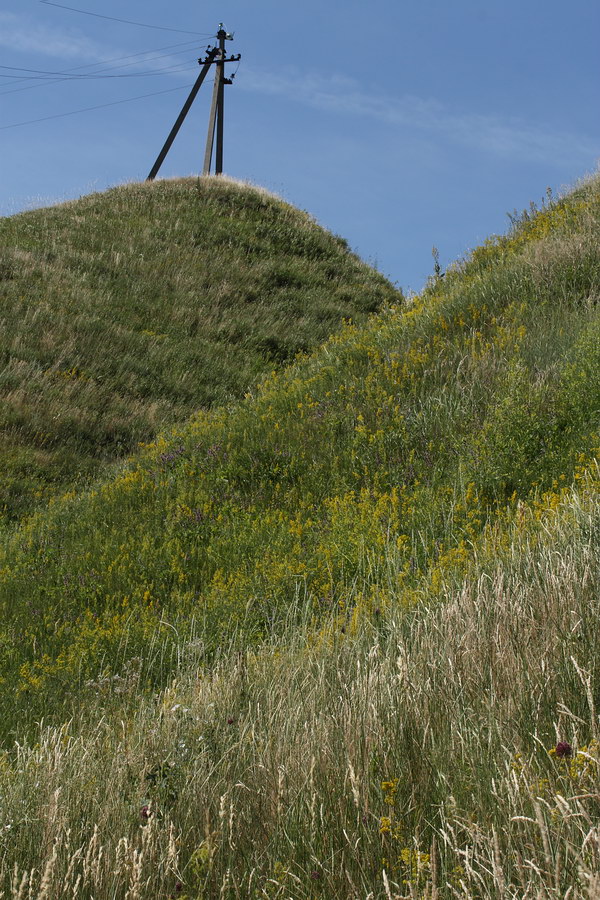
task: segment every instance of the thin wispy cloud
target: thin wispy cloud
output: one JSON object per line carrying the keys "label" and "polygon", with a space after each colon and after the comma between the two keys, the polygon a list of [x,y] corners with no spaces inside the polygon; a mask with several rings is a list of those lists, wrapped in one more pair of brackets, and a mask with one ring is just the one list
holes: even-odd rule
{"label": "thin wispy cloud", "polygon": [[[14,51],[61,60],[67,64],[73,61],[85,60],[91,67],[97,64],[113,62],[126,57],[127,51],[122,48],[108,47],[90,39],[77,29],[65,29],[33,21],[31,18],[0,12],[0,46]],[[181,73],[166,71],[172,69],[178,70],[183,65],[181,57],[162,54],[158,57],[154,50],[138,54],[138,59],[127,64],[129,71],[138,67],[165,70],[165,75]],[[190,57],[194,57],[195,52],[192,47],[189,51]]]}
{"label": "thin wispy cloud", "polygon": [[39,54],[43,56],[68,60],[77,60],[81,59],[102,61],[105,57],[103,49],[95,42],[75,30],[68,31],[37,22],[29,17],[25,18],[11,13],[0,13],[0,46],[16,51]]}
{"label": "thin wispy cloud", "polygon": [[384,97],[367,91],[355,80],[341,76],[320,77],[313,74],[273,73],[245,67],[238,87],[254,92],[283,96],[291,100],[336,114],[375,119],[397,128],[410,129],[429,135],[437,141],[446,140],[501,157],[527,162],[536,162],[553,165],[588,166],[598,156],[598,144],[588,136],[569,133],[529,124],[519,119],[490,114],[468,113],[450,109],[435,99],[408,95]]}

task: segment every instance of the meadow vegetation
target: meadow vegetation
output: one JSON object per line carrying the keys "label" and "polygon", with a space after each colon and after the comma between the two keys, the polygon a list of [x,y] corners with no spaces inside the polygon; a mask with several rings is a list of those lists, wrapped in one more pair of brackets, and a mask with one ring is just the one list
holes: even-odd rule
{"label": "meadow vegetation", "polygon": [[239,398],[261,374],[320,344],[347,319],[361,320],[397,294],[390,285],[349,251],[345,241],[324,231],[307,215],[263,191],[232,181],[207,178],[128,185],[61,205],[0,220],[0,517],[14,520],[57,493],[81,484],[170,425],[184,421],[193,411]]}
{"label": "meadow vegetation", "polygon": [[5,533],[0,552],[2,727],[6,748],[0,760],[0,886],[10,898],[271,898],[275,900],[441,898],[597,898],[600,894],[600,742],[598,708],[600,685],[600,317],[600,183],[597,179],[514,220],[507,235],[491,239],[408,302],[395,295],[380,313],[333,336],[313,352],[268,375],[241,400],[203,411],[141,448],[111,477],[54,500]]}
{"label": "meadow vegetation", "polygon": [[[598,892],[600,742],[597,707],[600,594],[600,472],[595,468],[557,503],[518,509],[477,548],[468,577],[450,579],[406,608],[401,589],[388,609],[345,635],[330,616],[315,633],[307,609],[267,645],[244,652],[224,650],[211,666],[203,665],[201,643],[183,644],[180,668],[164,691],[141,694],[136,663],[118,678],[97,678],[87,702],[67,724],[40,730],[36,740],[5,753],[0,767],[2,872],[8,897],[181,898],[274,898],[300,900],[419,898],[597,898]],[[350,590],[347,602],[362,601]]]}

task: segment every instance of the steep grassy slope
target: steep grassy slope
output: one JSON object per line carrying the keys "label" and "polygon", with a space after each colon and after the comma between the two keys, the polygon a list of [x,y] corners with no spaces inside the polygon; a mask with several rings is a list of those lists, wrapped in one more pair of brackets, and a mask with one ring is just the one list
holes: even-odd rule
{"label": "steep grassy slope", "polygon": [[348,252],[345,242],[324,232],[307,216],[261,190],[222,179],[185,180],[123,187],[59,206],[0,220],[0,513],[11,519],[30,510],[33,504],[95,473],[102,464],[129,453],[166,426],[186,419],[192,411],[242,396],[258,375],[321,343],[345,318],[360,319],[398,296],[388,283]]}
{"label": "steep grassy slope", "polygon": [[96,687],[99,675],[125,677],[134,670],[138,686],[169,680],[185,641],[194,639],[207,666],[220,646],[234,640],[241,648],[280,630],[295,617],[315,620],[335,614],[339,633],[351,633],[363,619],[377,620],[388,607],[409,606],[464,578],[483,544],[494,547],[493,533],[525,503],[552,506],[564,488],[582,476],[599,451],[600,382],[599,247],[600,192],[597,180],[518,225],[509,236],[489,242],[408,306],[394,308],[329,340],[316,354],[273,376],[241,404],[197,415],[188,425],[148,448],[117,477],[88,493],[64,498],[7,537],[0,559],[2,718],[5,730],[25,728],[29,715],[60,715]]}
{"label": "steep grassy slope", "polygon": [[522,504],[493,527],[472,552],[468,576],[423,592],[420,604],[405,608],[401,584],[393,589],[393,604],[371,623],[363,617],[351,637],[330,617],[317,640],[311,629],[293,624],[259,652],[223,654],[215,666],[205,667],[200,644],[180,643],[181,669],[163,692],[148,696],[140,692],[139,670],[134,664],[118,678],[97,678],[74,720],[58,728],[42,728],[31,746],[22,745],[0,757],[0,882],[11,899],[54,897],[225,900],[366,900],[451,900],[596,899],[600,865],[597,847],[600,769],[597,703],[600,679],[600,470],[592,468],[575,489],[537,504]]}

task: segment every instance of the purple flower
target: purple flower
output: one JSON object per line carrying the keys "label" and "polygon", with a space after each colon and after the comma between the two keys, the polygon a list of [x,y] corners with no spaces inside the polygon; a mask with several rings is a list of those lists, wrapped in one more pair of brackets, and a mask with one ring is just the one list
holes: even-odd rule
{"label": "purple flower", "polygon": [[562,758],[568,758],[573,755],[573,751],[572,747],[569,743],[562,741],[557,743],[555,749],[555,753],[557,757]]}

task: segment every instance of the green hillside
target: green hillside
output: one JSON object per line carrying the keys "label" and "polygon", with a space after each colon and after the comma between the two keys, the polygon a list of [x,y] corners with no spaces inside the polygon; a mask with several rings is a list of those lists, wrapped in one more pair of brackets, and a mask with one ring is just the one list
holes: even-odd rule
{"label": "green hillside", "polygon": [[271,644],[251,653],[224,652],[212,667],[203,663],[201,643],[182,641],[178,674],[161,693],[141,692],[139,667],[134,662],[116,678],[97,676],[74,720],[56,728],[41,727],[32,741],[4,754],[0,771],[0,880],[12,900],[24,883],[36,900],[49,897],[227,900],[254,898],[306,900],[402,900],[486,900],[536,898],[595,900],[600,867],[595,841],[599,812],[600,748],[597,713],[600,648],[600,473],[579,479],[579,488],[543,505],[522,505],[477,546],[467,578],[446,581],[407,610],[397,589],[393,607],[344,636],[331,618],[318,640],[308,626],[289,625]]}
{"label": "green hillside", "polygon": [[122,187],[65,204],[0,220],[0,513],[10,519],[26,513],[38,502],[99,472],[103,465],[136,450],[137,442],[150,440],[163,428],[186,419],[193,411],[241,397],[260,374],[321,343],[346,317],[359,321],[397,296],[391,286],[349,252],[345,242],[323,231],[306,215],[263,191],[224,179],[190,179]]}
{"label": "green hillside", "polygon": [[[461,575],[475,540],[505,507],[569,484],[598,448],[600,393],[598,186],[596,182],[520,225],[513,235],[489,243],[408,305],[392,308],[359,327],[348,327],[310,357],[271,377],[241,404],[196,415],[188,424],[152,445],[112,479],[88,493],[66,496],[9,535],[0,559],[0,597],[4,637],[0,667],[8,679],[3,703],[17,703],[24,690],[34,711],[38,696],[44,710],[71,689],[78,698],[82,683],[102,666],[119,668],[130,656],[145,659],[149,640],[161,622],[167,646],[171,635],[199,630],[208,658],[235,630],[241,642],[263,639],[301,601],[315,612],[336,610],[347,625],[356,612],[385,608],[401,585],[405,603],[455,569]],[[349,589],[361,602],[346,603]]]}
{"label": "green hillside", "polygon": [[0,758],[0,879],[9,897],[47,897],[327,900],[595,898],[600,880],[597,844],[600,786],[600,310],[600,180],[593,179],[567,196],[521,216],[506,236],[491,239],[408,302],[390,302],[391,288],[377,288],[386,304],[379,314],[346,326],[310,354],[266,376],[240,400],[201,411],[142,448],[110,476],[55,500],[4,534],[0,551],[0,708],[6,753]]}

